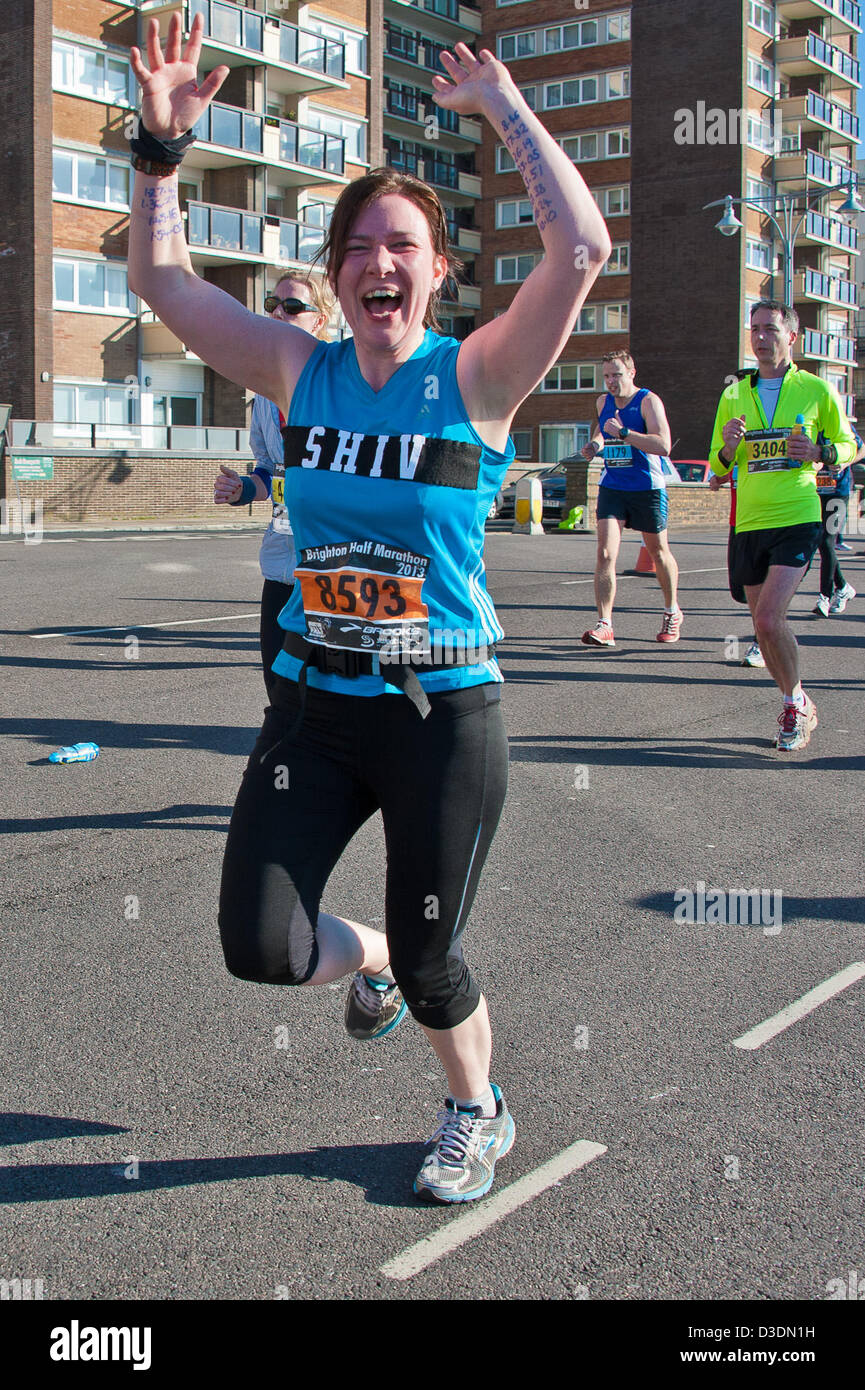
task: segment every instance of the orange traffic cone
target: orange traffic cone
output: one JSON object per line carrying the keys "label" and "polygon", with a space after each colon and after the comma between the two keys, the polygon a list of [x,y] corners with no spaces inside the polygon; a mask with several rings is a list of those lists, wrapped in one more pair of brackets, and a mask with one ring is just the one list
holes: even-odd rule
{"label": "orange traffic cone", "polygon": [[633,573],[638,574],[655,574],[655,564],[645,544],[642,544]]}

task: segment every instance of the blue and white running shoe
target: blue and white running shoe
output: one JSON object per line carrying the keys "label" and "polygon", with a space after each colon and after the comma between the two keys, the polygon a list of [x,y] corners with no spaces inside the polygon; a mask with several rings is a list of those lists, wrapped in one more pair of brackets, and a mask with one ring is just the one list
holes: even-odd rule
{"label": "blue and white running shoe", "polygon": [[480,1106],[466,1112],[457,1109],[449,1097],[438,1117],[439,1125],[429,1141],[433,1147],[426,1157],[413,1185],[414,1193],[445,1203],[468,1202],[484,1196],[493,1184],[496,1161],[511,1149],[515,1135],[515,1126],[499,1088],[493,1084],[492,1089],[497,1105],[496,1116],[484,1119]]}

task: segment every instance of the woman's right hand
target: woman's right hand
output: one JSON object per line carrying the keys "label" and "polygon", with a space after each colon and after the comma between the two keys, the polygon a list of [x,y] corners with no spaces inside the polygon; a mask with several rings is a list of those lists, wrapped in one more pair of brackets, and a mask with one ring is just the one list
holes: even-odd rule
{"label": "woman's right hand", "polygon": [[200,12],[195,15],[185,50],[181,53],[181,20],[179,12],[174,12],[170,19],[164,58],[162,50],[157,19],[150,19],[147,34],[147,53],[149,68],[143,64],[140,50],[136,47],[130,49],[130,62],[141,89],[141,119],[146,129],[156,138],[165,140],[176,138],[192,128],[224,82],[229,72],[228,66],[220,66],[214,69],[199,87],[197,80],[197,66],[203,37],[204,19]]}
{"label": "woman's right hand", "polygon": [[219,504],[230,504],[242,494],[242,478],[238,472],[224,465],[220,465],[221,471],[214,484],[214,503]]}

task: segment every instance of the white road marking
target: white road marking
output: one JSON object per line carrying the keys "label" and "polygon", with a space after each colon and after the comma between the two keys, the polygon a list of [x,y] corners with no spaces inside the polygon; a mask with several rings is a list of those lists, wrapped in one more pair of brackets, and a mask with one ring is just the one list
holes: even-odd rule
{"label": "white road marking", "polygon": [[62,638],[78,635],[87,635],[111,632],[130,632],[175,626],[188,626],[193,627],[207,623],[255,618],[261,615],[257,612],[213,617],[191,617],[187,619],[143,624],[141,623],[99,628],[92,628],[63,632],[28,634],[33,640],[43,640],[51,638]]}
{"label": "white road marking", "polygon": [[[679,571],[680,577],[697,574],[727,572],[727,566],[703,568],[688,571]],[[587,584],[594,584],[594,577],[590,578],[584,579],[577,581],[561,581],[561,586],[571,586]],[[623,572],[616,576],[618,580],[637,576]],[[646,576],[638,576],[642,578]]]}
{"label": "white road marking", "polygon": [[550,1160],[483,1203],[480,1207],[468,1211],[434,1234],[423,1239],[383,1265],[379,1271],[390,1278],[404,1280],[410,1278],[446,1254],[462,1245],[545,1190],[607,1151],[605,1146],[586,1140],[578,1141]]}
{"label": "white road marking", "polygon": [[793,1003],[733,1041],[733,1045],[744,1050],[754,1050],[799,1020],[812,1012],[819,1006],[865,976],[865,963],[859,962],[847,967],[815,987]]}
{"label": "white road marking", "polygon": [[144,565],[143,568],[149,571],[159,573],[174,573],[197,572],[196,567],[192,565],[178,562],[164,562]]}

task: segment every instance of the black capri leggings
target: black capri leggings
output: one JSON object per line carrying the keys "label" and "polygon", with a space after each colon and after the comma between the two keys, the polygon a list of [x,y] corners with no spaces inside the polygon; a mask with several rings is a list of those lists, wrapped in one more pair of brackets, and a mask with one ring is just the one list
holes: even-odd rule
{"label": "black capri leggings", "polygon": [[309,688],[300,730],[289,736],[300,707],[296,683],[276,677],[270,708],[244,775],[230,825],[223,867],[218,923],[227,967],[237,977],[262,983],[301,985],[315,973],[318,957],[315,931],[322,892],[333,867],[358,828],[377,810],[381,809],[387,848],[385,916],[391,968],[414,1018],[435,1030],[454,1027],[475,1012],[480,995],[462,956],[461,937],[506,794],[508,751],[497,683],[429,695],[431,711],[424,721],[405,696],[355,697]]}
{"label": "black capri leggings", "polygon": [[847,502],[842,498],[824,495],[820,497],[822,516],[822,528],[819,546],[821,564],[820,577],[820,593],[830,599],[836,592],[844,587],[845,582],[835,549],[836,542],[843,529],[846,518]]}
{"label": "black capri leggings", "polygon": [[288,601],[294,586],[264,578],[261,601],[260,620],[260,645],[264,679],[269,699],[271,698],[273,685],[277,678],[273,673],[271,668],[278,653],[282,648],[285,632],[277,622],[278,614]]}

